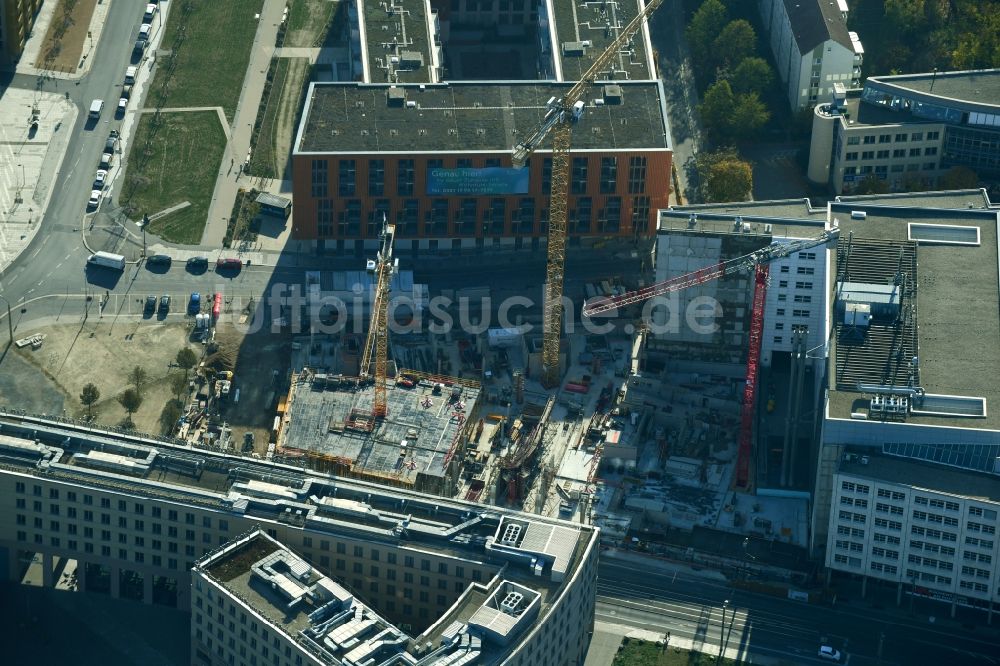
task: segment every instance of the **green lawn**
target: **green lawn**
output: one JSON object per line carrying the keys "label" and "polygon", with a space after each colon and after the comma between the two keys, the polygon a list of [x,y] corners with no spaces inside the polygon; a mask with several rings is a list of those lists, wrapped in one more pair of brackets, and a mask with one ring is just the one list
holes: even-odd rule
{"label": "green lawn", "polygon": [[231,121],[235,112],[250,56],[250,52],[258,25],[255,15],[260,12],[264,0],[221,1],[217,0],[182,0],[170,8],[166,32],[159,48],[172,51],[173,55],[159,58],[148,104],[152,107],[159,99],[166,80],[166,94],[163,100],[163,107],[222,106]]}
{"label": "green lawn", "polygon": [[308,48],[320,46],[325,38],[334,15],[342,3],[330,0],[290,0],[289,5],[289,13],[287,31],[283,45],[285,47],[304,47]]}
{"label": "green lawn", "polygon": [[307,83],[310,70],[308,58],[279,58],[274,67],[274,76],[269,93],[261,102],[264,107],[259,118],[260,126],[256,135],[249,173],[257,176],[280,179],[284,177],[285,168],[288,161],[304,90]]}
{"label": "green lawn", "polygon": [[[670,648],[664,653],[662,646],[658,646],[654,643],[626,638],[613,661],[611,666],[714,666],[716,662],[716,654],[709,654],[697,652],[692,652],[678,648]],[[722,659],[718,663],[725,666],[735,666],[736,662],[729,659]]]}
{"label": "green lawn", "polygon": [[185,244],[198,244],[202,236],[217,175],[225,148],[225,135],[216,111],[162,113],[159,128],[153,129],[153,114],[143,114],[130,150],[124,196],[132,210],[131,219],[140,219],[143,214],[150,215],[187,201],[192,205],[151,222],[148,231],[170,242]]}

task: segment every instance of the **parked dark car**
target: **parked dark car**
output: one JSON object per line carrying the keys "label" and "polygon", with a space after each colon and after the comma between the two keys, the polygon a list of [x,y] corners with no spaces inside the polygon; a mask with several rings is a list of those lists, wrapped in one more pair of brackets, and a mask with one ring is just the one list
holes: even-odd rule
{"label": "parked dark car", "polygon": [[146,260],[147,266],[169,267],[172,262],[171,256],[160,254],[148,256]]}
{"label": "parked dark car", "polygon": [[218,258],[216,268],[218,270],[239,270],[242,268],[243,264],[242,260],[237,258]]}

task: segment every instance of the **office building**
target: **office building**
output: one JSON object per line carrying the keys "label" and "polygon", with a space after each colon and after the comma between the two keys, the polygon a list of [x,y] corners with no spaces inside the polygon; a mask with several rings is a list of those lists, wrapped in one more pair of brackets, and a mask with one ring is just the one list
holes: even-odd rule
{"label": "office building", "polygon": [[845,451],[833,475],[833,498],[825,560],[827,569],[863,575],[866,586],[868,578],[897,584],[897,602],[901,601],[903,592],[942,600],[956,606],[991,609],[993,603],[1000,602],[1000,556],[996,534],[1000,504],[1000,466],[984,472],[955,469],[948,460],[944,466],[860,449],[855,452]]}
{"label": "office building", "polygon": [[15,63],[19,60],[32,29],[38,12],[42,4],[42,0],[0,0],[0,62]]}
{"label": "office building", "polygon": [[811,181],[827,185],[836,193],[851,193],[864,178],[875,178],[885,183],[891,191],[933,189],[938,185],[941,177],[954,167],[968,167],[982,180],[995,180],[1000,174],[1000,69],[948,72],[869,77],[862,88],[850,90],[837,88],[830,101],[815,107],[809,159],[808,176]]}
{"label": "office building", "polygon": [[[800,215],[805,219],[773,218],[775,201],[739,203],[739,214],[726,214],[718,204],[677,206],[660,212],[657,252],[658,281],[741,256],[772,243],[785,243],[818,237],[827,227],[824,215]],[[790,354],[793,349],[793,334],[802,331],[807,349],[823,346],[828,321],[824,310],[827,257],[822,246],[774,260],[770,264],[770,283],[767,291],[760,362],[767,368],[776,352]],[[718,313],[732,323],[736,315],[741,323],[736,328],[720,321],[720,330],[711,335],[719,339],[712,344],[731,345],[745,357],[745,338],[749,325],[746,309],[750,299],[752,282],[746,274],[727,281],[715,281],[704,286],[686,289],[678,295],[678,312],[683,312],[694,299],[708,295],[723,303],[730,302],[735,306]],[[689,243],[674,248],[678,238],[691,237],[707,239],[692,249]],[[720,296],[718,292],[728,281],[735,293]],[[722,248],[738,240],[734,248]]]}
{"label": "office building", "polygon": [[758,8],[777,67],[780,80],[785,86],[788,100],[793,111],[808,108],[825,99],[832,93],[834,84],[840,83],[849,88],[859,87],[864,50],[858,35],[847,30],[848,6],[844,0],[758,0]]}
{"label": "office building", "polygon": [[36,555],[41,555],[44,585],[52,586],[56,560],[75,559],[80,589],[192,610],[193,663],[292,664],[333,663],[367,639],[371,653],[395,649],[394,663],[410,664],[434,654],[459,659],[479,650],[478,664],[581,664],[593,623],[598,533],[593,527],[303,471],[296,467],[194,449],[163,440],[108,433],[39,418],[4,414],[0,420],[0,493],[6,508],[0,515],[0,573],[16,581]]}
{"label": "office building", "polygon": [[[568,0],[536,5],[513,2],[499,5],[459,2],[439,10],[425,0],[399,0],[391,13],[371,0],[351,4],[351,63],[345,68],[355,80],[311,83],[293,146],[294,238],[314,244],[317,249],[362,252],[375,248],[383,219],[396,224],[397,251],[444,254],[506,249],[542,249],[546,238],[551,180],[551,147],[546,141],[521,169],[511,169],[511,149],[541,126],[550,100],[564,95],[639,10],[639,4],[627,0],[589,5],[581,12]],[[666,206],[670,186],[671,148],[662,85],[657,76],[645,25],[588,94],[574,134],[569,189],[569,245],[584,245],[616,238],[626,244],[654,237],[656,211]]]}
{"label": "office building", "polygon": [[[998,229],[1000,210],[981,189],[856,197],[842,196],[819,208],[800,200],[698,206],[698,224],[742,221],[760,227],[836,225],[841,231],[837,246],[826,251],[821,308],[823,325],[806,356],[822,383],[814,406],[802,406],[819,417],[808,421],[816,435],[798,454],[810,462],[810,545],[815,556],[824,556],[831,570],[912,584],[908,571],[917,571],[917,593],[951,603],[981,607],[996,598],[998,588],[991,550],[971,541],[988,521],[978,520],[996,507],[1000,479],[1000,422],[992,406],[1000,399],[994,378],[1000,373],[1000,333]],[[933,503],[946,502],[939,516],[931,517],[921,498]],[[897,555],[881,557],[890,536]],[[951,572],[930,560],[944,560],[951,557]],[[852,490],[843,483],[862,484],[867,492]],[[878,499],[880,487],[890,493],[886,503]],[[844,497],[864,500],[845,507]]]}

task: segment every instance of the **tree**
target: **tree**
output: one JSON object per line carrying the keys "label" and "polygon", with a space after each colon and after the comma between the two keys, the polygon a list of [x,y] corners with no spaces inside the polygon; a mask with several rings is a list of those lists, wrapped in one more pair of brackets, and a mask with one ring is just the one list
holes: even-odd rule
{"label": "tree", "polygon": [[731,124],[731,115],[735,101],[735,97],[728,81],[723,79],[712,84],[706,91],[698,108],[703,128],[710,134],[720,138],[728,135]]}
{"label": "tree", "polygon": [[743,59],[735,68],[730,71],[729,79],[735,93],[747,93],[754,92],[762,94],[770,87],[774,79],[774,73],[767,61],[762,58],[754,56]]}
{"label": "tree", "polygon": [[184,370],[185,379],[187,378],[188,372],[198,361],[197,355],[189,347],[185,347],[178,351],[175,361],[177,365]]}
{"label": "tree", "polygon": [[756,46],[756,35],[754,29],[748,21],[741,19],[730,22],[717,34],[712,42],[711,51],[711,61],[717,68],[725,68],[734,67],[743,60],[755,54]]}
{"label": "tree", "polygon": [[913,172],[904,174],[900,185],[900,189],[905,192],[927,191],[927,182],[925,178],[918,173],[911,173]]}
{"label": "tree", "polygon": [[185,391],[187,389],[188,383],[187,377],[182,374],[176,373],[171,375],[169,380],[172,393],[175,399],[180,399],[180,397]]}
{"label": "tree", "polygon": [[696,158],[696,166],[701,186],[702,196],[706,202],[721,202],[744,201],[750,193],[752,186],[752,168],[749,162],[741,159],[735,149],[728,148],[712,152],[701,152]]}
{"label": "tree", "polygon": [[731,125],[730,133],[732,137],[737,139],[753,137],[770,119],[770,113],[756,91],[736,96],[735,103],[731,116]]}
{"label": "tree", "polygon": [[148,374],[142,367],[137,365],[129,372],[128,377],[129,382],[132,384],[137,392],[141,392],[143,386],[146,382],[148,378]]}
{"label": "tree", "polygon": [[83,405],[87,407],[87,416],[88,420],[92,419],[92,406],[98,402],[100,398],[100,390],[92,383],[87,383],[83,388],[80,395],[80,400]]}
{"label": "tree", "polygon": [[945,190],[970,189],[978,187],[979,179],[975,171],[967,167],[961,166],[957,166],[952,168],[941,177],[939,183],[940,189]]}
{"label": "tree", "polygon": [[711,51],[715,39],[720,33],[728,21],[728,12],[720,0],[705,0],[692,17],[685,31],[687,43],[696,67],[703,71],[711,65]]}
{"label": "tree", "polygon": [[745,94],[735,95],[728,80],[721,79],[708,88],[703,98],[702,104],[698,107],[703,127],[715,141],[750,138],[770,119],[770,114],[756,92]]}
{"label": "tree", "polygon": [[143,402],[142,396],[137,389],[129,388],[120,394],[117,399],[120,404],[128,413],[127,422],[131,424],[132,420],[132,414],[136,412],[141,406]]}
{"label": "tree", "polygon": [[183,408],[181,403],[177,400],[171,400],[167,402],[162,411],[159,419],[163,434],[170,435],[183,413]]}
{"label": "tree", "polygon": [[889,188],[886,182],[878,178],[874,175],[868,175],[857,183],[855,187],[854,193],[860,195],[881,194],[888,193]]}

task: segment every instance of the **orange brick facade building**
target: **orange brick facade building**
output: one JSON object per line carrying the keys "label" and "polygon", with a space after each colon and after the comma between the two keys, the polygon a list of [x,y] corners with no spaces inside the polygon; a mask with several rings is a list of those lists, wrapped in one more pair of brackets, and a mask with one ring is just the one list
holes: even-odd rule
{"label": "orange brick facade building", "polygon": [[[510,148],[542,121],[547,98],[558,95],[566,85],[553,82],[513,83],[450,83],[404,86],[361,84],[312,84],[296,138],[293,156],[294,239],[316,242],[317,250],[360,251],[375,246],[383,218],[396,225],[397,249],[447,252],[501,247],[544,248],[550,203],[551,155],[545,145],[529,159],[527,181],[512,189],[477,191],[474,183],[468,191],[443,194],[430,183],[434,169],[486,170],[510,166]],[[672,156],[659,83],[647,81],[616,85],[613,97],[591,101],[574,135],[574,148],[571,152],[568,233],[572,245],[586,238],[651,238],[655,235],[657,210],[668,207]]]}

